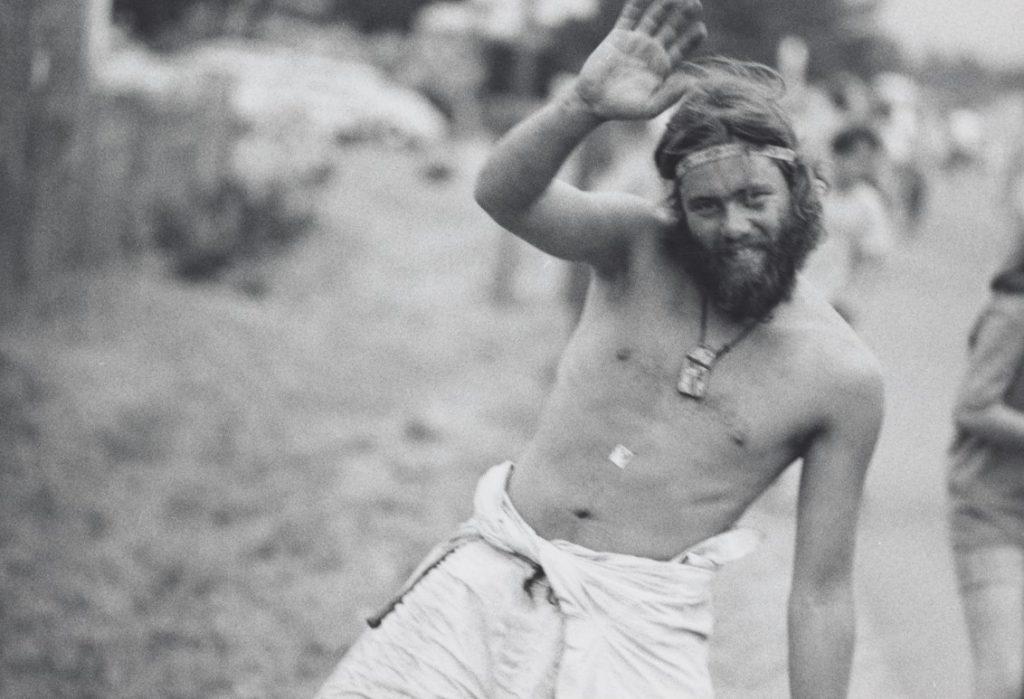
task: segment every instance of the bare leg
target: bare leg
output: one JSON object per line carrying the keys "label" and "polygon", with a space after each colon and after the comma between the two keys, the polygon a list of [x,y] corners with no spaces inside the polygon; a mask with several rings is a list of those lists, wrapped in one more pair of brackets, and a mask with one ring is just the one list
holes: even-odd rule
{"label": "bare leg", "polygon": [[975,699],[1020,699],[1024,690],[1024,550],[1010,545],[997,546],[955,552],[960,588],[974,660],[974,675]]}

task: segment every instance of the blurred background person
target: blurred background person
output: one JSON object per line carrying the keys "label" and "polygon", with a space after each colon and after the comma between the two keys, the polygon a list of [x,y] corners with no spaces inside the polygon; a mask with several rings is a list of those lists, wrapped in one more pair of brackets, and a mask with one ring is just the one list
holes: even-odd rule
{"label": "blurred background person", "polygon": [[840,131],[830,143],[832,183],[823,200],[825,228],[822,242],[809,258],[805,275],[823,294],[848,323],[855,325],[885,259],[892,247],[892,234],[889,214],[880,191],[872,182],[882,151],[882,143],[875,131],[865,126],[853,126]]}
{"label": "blurred background person", "polygon": [[876,102],[873,117],[874,124],[884,145],[887,167],[885,174],[891,187],[892,207],[894,214],[900,223],[899,230],[905,234],[912,235],[920,231],[926,204],[927,182],[924,170],[926,154],[922,136],[922,130],[917,83],[907,76],[894,73],[884,73],[877,76],[872,83]]}
{"label": "blurred background person", "polygon": [[[973,654],[975,696],[979,699],[1020,697],[1024,692],[1024,370],[1024,248],[1019,240],[1004,269],[992,280],[990,296],[969,337],[969,365],[957,395],[954,412],[956,430],[948,472],[951,536],[962,601]],[[1024,235],[1018,219],[1018,236]]]}
{"label": "blurred background person", "polygon": [[1016,143],[1012,148],[1012,153],[1008,159],[1004,181],[1004,189],[1002,193],[1011,222],[1016,230],[1024,233],[1024,127],[1021,127],[1017,136]]}

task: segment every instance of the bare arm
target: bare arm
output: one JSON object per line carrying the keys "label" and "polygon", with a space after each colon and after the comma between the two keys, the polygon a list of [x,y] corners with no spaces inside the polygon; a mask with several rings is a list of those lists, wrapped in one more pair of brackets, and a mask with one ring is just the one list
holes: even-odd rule
{"label": "bare arm", "polygon": [[855,640],[855,622],[852,577],[857,521],[864,479],[881,424],[883,401],[880,375],[874,363],[866,363],[847,377],[836,411],[816,437],[805,454],[799,496],[793,579],[789,602],[789,660],[791,693],[794,698],[827,699],[846,697]]}
{"label": "bare arm", "polygon": [[957,427],[998,447],[1024,450],[1024,413],[1006,404],[1005,396],[1024,358],[1024,319],[1014,317],[1001,306],[989,311],[981,322],[970,358],[970,365],[959,388],[954,413],[954,417]]}
{"label": "bare arm", "polygon": [[980,437],[993,445],[1009,449],[1024,450],[1024,414],[1003,404],[991,404],[986,410],[968,412],[958,417],[957,424],[967,431]]}
{"label": "bare arm", "polygon": [[477,178],[476,200],[499,224],[546,252],[562,258],[589,262],[599,268],[613,268],[622,257],[630,234],[656,217],[653,205],[640,198],[624,194],[583,192],[555,178],[562,165],[587,134],[606,119],[651,119],[666,109],[682,95],[686,79],[677,70],[705,36],[698,0],[629,0],[614,28],[588,59],[571,88],[521,124],[500,141]]}

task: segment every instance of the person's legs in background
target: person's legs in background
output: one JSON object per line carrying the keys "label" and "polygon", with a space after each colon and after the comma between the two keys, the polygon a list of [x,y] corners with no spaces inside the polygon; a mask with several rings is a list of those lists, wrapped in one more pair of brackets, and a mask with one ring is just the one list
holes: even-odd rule
{"label": "person's legs in background", "polygon": [[975,699],[1020,699],[1024,692],[1024,549],[1008,544],[954,550],[958,578],[974,660],[974,677]]}

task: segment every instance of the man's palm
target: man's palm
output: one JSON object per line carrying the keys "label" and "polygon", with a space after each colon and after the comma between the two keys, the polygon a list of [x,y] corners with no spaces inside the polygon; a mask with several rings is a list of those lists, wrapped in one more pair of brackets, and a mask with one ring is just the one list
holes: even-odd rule
{"label": "man's palm", "polygon": [[631,0],[624,9],[616,26],[588,59],[580,73],[576,88],[580,97],[600,116],[611,119],[636,119],[653,117],[666,109],[681,95],[686,79],[676,71],[704,37],[704,27],[697,17],[701,5],[691,0]]}
{"label": "man's palm", "polygon": [[621,118],[652,116],[651,112],[658,102],[667,80],[671,77],[672,68],[667,55],[660,45],[651,39],[636,32],[629,32],[616,30],[598,47],[585,64],[579,76],[579,91],[586,101],[606,116]]}

